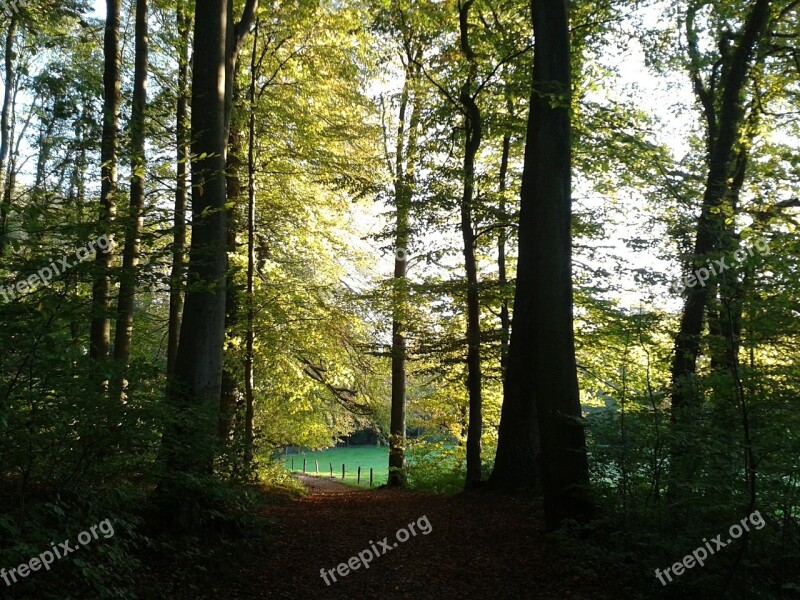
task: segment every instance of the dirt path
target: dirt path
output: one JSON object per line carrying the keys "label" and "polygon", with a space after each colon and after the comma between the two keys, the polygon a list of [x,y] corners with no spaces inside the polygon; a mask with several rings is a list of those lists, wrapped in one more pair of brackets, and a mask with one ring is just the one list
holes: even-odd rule
{"label": "dirt path", "polygon": [[[483,494],[446,496],[383,489],[363,490],[323,478],[299,476],[310,493],[301,498],[264,509],[274,521],[274,543],[269,544],[271,555],[254,561],[257,566],[242,566],[240,573],[232,574],[225,590],[207,591],[214,598],[350,599],[358,598],[387,600],[413,598],[444,600],[533,598],[549,600],[597,598],[597,582],[555,557],[554,545],[543,538],[541,514],[532,504]],[[366,569],[359,560],[359,567],[342,576],[336,567],[361,554],[370,565]],[[327,582],[321,577],[321,569],[334,571],[326,573]],[[412,523],[416,536],[409,533]]]}

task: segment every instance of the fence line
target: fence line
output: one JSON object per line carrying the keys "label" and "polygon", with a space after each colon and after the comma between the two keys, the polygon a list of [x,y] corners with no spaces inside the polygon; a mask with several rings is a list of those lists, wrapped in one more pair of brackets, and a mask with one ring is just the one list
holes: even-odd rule
{"label": "fence line", "polygon": [[[375,482],[374,467],[369,467],[369,487],[373,487]],[[356,481],[357,485],[361,485],[362,466],[358,465],[357,470]],[[344,482],[346,478],[346,463],[342,463],[342,469],[341,478]],[[307,458],[303,459],[302,473],[307,475]],[[332,460],[329,463],[329,477],[334,479],[333,466]],[[316,476],[319,476],[319,459],[314,459]],[[291,458],[290,471],[295,472],[294,458]]]}

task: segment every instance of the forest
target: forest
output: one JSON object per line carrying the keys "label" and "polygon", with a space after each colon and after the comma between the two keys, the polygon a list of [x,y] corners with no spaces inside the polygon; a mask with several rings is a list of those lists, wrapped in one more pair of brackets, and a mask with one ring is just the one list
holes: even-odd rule
{"label": "forest", "polygon": [[0,598],[201,599],[301,598],[800,599],[800,403],[800,272],[800,0],[0,0]]}

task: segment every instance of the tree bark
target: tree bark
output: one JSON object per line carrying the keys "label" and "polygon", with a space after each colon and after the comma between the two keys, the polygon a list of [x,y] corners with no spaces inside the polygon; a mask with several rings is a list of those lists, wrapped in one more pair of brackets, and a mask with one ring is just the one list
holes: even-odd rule
{"label": "tree bark", "polygon": [[[106,0],[107,10],[104,38],[104,92],[103,123],[101,149],[101,191],[99,220],[102,232],[110,238],[111,232],[111,224],[115,214],[115,196],[117,189],[118,127],[121,96],[121,84],[120,80],[121,60],[119,42],[120,14],[120,0]],[[92,318],[90,336],[90,357],[100,361],[106,361],[109,355],[110,337],[109,307],[110,299],[110,285],[109,269],[112,257],[112,251],[97,252],[95,262],[96,270],[92,296]]]}
{"label": "tree bark", "polygon": [[255,398],[254,389],[255,297],[254,293],[255,271],[255,228],[256,176],[255,133],[257,64],[256,59],[258,44],[258,21],[256,21],[253,34],[253,48],[250,67],[251,78],[248,92],[249,102],[248,137],[248,199],[247,222],[248,255],[246,293],[245,392],[245,448],[244,457],[247,468],[252,465],[255,451],[254,422]]}
{"label": "tree bark", "polygon": [[[240,145],[238,132],[231,133],[231,121],[237,93],[236,87],[238,58],[245,39],[255,21],[258,4],[256,0],[248,0],[241,21],[234,26],[232,18],[233,12],[233,0],[227,2],[225,78],[224,92],[224,134],[229,146],[236,149],[232,152],[226,172],[235,173],[241,163],[239,155]],[[236,405],[239,398],[239,386],[235,378],[227,369],[223,369],[218,432],[220,439],[225,438],[233,426]],[[239,322],[240,301],[231,276],[228,276],[226,287],[227,291],[225,329],[232,327]],[[228,224],[228,252],[235,252],[236,236],[238,224]],[[238,176],[232,175],[228,180],[228,194],[234,193],[237,198],[241,188]]]}
{"label": "tree bark", "polygon": [[472,94],[472,87],[477,76],[477,60],[469,42],[469,28],[468,19],[473,0],[468,0],[459,8],[460,50],[469,64],[469,74],[461,89],[459,98],[464,110],[465,137],[463,171],[463,192],[460,205],[460,225],[462,234],[467,284],[467,383],[469,398],[469,419],[466,455],[467,462],[466,487],[470,488],[479,484],[481,479],[482,396],[480,308],[477,266],[475,251],[476,238],[472,221],[472,206],[474,198],[475,168],[475,159],[481,143],[482,129],[481,113]]}
{"label": "tree bark", "polygon": [[172,264],[170,276],[170,300],[167,357],[167,372],[169,376],[174,374],[180,332],[183,297],[186,239],[186,213],[188,202],[187,174],[190,157],[189,139],[187,128],[189,93],[189,50],[191,27],[191,19],[187,12],[184,0],[178,0],[176,22],[179,35],[178,74],[176,112],[176,144],[177,148],[176,167],[176,187],[174,213],[174,235],[172,249]]}
{"label": "tree bark", "polygon": [[[106,0],[107,11],[104,35],[104,88],[103,121],[101,149],[101,188],[99,222],[102,233],[111,239],[111,226],[115,212],[115,196],[117,189],[118,133],[121,92],[120,72],[121,64],[119,40],[120,18],[120,0]],[[90,357],[101,362],[107,361],[109,355],[110,337],[109,307],[110,301],[110,285],[109,269],[112,258],[112,252],[110,247],[107,252],[96,252],[95,273],[92,294],[92,317],[90,335]]]}
{"label": "tree bark", "polygon": [[406,398],[406,353],[405,320],[406,286],[409,231],[409,205],[411,198],[411,190],[406,179],[405,164],[406,160],[405,151],[406,121],[409,104],[412,66],[408,63],[405,70],[405,77],[399,105],[394,174],[395,210],[395,259],[392,296],[392,320],[391,399],[389,467],[388,487],[402,487],[405,483]]}
{"label": "tree bark", "polygon": [[499,216],[502,221],[499,231],[497,248],[498,254],[498,281],[501,295],[500,318],[501,327],[500,350],[500,361],[504,384],[505,384],[505,375],[507,368],[511,321],[509,311],[509,304],[504,292],[508,284],[506,266],[507,221],[508,217],[505,196],[507,185],[507,175],[511,143],[511,134],[505,134],[503,139],[500,171],[499,176]]}
{"label": "tree bark", "polygon": [[[77,224],[82,224],[84,219],[84,209],[86,205],[86,176],[88,164],[87,147],[91,143],[87,138],[87,125],[89,121],[89,112],[90,100],[83,95],[82,99],[82,108],[80,116],[75,122],[75,139],[77,155],[71,176],[70,195],[72,208],[75,212]],[[81,345],[82,347],[81,332],[85,324],[80,313],[74,312],[70,315],[71,364],[73,371],[77,373],[78,359],[82,355]],[[79,282],[76,278],[72,283],[72,293],[77,296],[79,292]]]}
{"label": "tree bark", "polygon": [[[757,0],[748,16],[738,45],[727,68],[722,70],[726,75],[722,84],[721,99],[718,115],[713,116],[713,101],[704,101],[709,125],[709,168],[701,212],[698,222],[694,252],[695,268],[702,266],[712,253],[719,249],[725,230],[725,215],[721,207],[729,191],[729,181],[734,165],[734,147],[740,134],[743,117],[742,94],[751,65],[751,57],[769,19],[770,0]],[[675,349],[671,370],[672,382],[672,421],[680,419],[679,412],[690,404],[694,394],[692,379],[695,373],[705,313],[709,297],[709,286],[696,286],[689,288],[684,304],[679,330],[676,336]],[[695,87],[701,100],[708,94],[696,80]]]}
{"label": "tree bark", "polygon": [[126,225],[114,342],[114,356],[117,372],[112,388],[111,399],[124,401],[126,384],[125,377],[130,357],[139,259],[145,199],[144,179],[146,166],[145,152],[147,96],[148,58],[148,0],[136,0],[135,45],[135,57],[133,103],[130,125],[131,139],[131,175],[129,212]]}
{"label": "tree bark", "polygon": [[567,518],[583,520],[591,516],[592,508],[588,495],[588,470],[575,361],[571,253],[571,71],[567,5],[565,0],[532,0],[532,8],[535,37],[534,69],[521,197],[519,236],[519,258],[506,383],[495,467],[489,482],[491,487],[507,490],[521,489],[536,490],[539,476],[543,487],[546,528],[553,531]]}
{"label": "tree bark", "polygon": [[[6,165],[9,155],[11,144],[11,110],[15,85],[16,73],[14,62],[14,39],[16,35],[18,18],[15,13],[10,19],[6,34],[4,60],[5,82],[2,109],[0,109],[0,190],[5,190]],[[8,217],[11,205],[11,196],[6,197],[4,193],[0,209],[0,259],[4,256],[7,241]]]}
{"label": "tree bark", "polygon": [[[694,14],[690,9],[686,22],[692,76],[695,92],[702,105],[707,124],[708,172],[691,263],[691,270],[702,268],[726,246],[725,241],[728,235],[727,219],[733,218],[731,182],[736,170],[736,146],[740,139],[744,120],[744,104],[743,95],[756,47],[763,36],[770,17],[770,0],[756,0],[744,23],[736,48],[728,55],[723,54],[722,81],[712,80],[706,87],[700,76],[693,25]],[[671,421],[678,436],[670,451],[670,470],[668,490],[669,503],[675,505],[681,498],[681,490],[692,476],[696,456],[681,429],[693,422],[692,415],[699,402],[695,380],[702,333],[712,289],[717,289],[720,283],[715,276],[704,284],[687,288],[671,366]],[[723,332],[730,332],[730,324],[725,322]]]}
{"label": "tree bark", "polygon": [[162,437],[162,456],[165,460],[165,472],[153,497],[165,513],[171,513],[181,529],[195,529],[199,526],[201,491],[191,484],[198,477],[210,475],[213,467],[215,434],[218,426],[225,331],[227,244],[226,184],[225,171],[232,91],[232,77],[238,51],[253,23],[258,4],[257,0],[247,0],[243,18],[236,26],[232,25],[232,0],[196,0],[195,14],[203,16],[195,20],[191,126],[192,136],[192,154],[197,157],[192,166],[192,236],[189,254],[188,279],[174,374],[168,383],[167,399],[177,413]]}
{"label": "tree bark", "polygon": [[[236,128],[229,128],[227,149],[226,176],[226,193],[227,201],[232,207],[228,215],[227,228],[227,253],[236,254],[238,235],[241,225],[238,205],[241,192],[240,170],[242,165],[240,131]],[[218,435],[221,444],[226,444],[235,426],[237,407],[241,401],[241,390],[236,371],[231,369],[223,358],[223,366],[219,413]],[[225,327],[226,332],[234,330],[240,323],[241,304],[233,271],[229,270],[226,276],[226,304]],[[232,107],[238,102],[239,90],[237,85],[234,94]],[[237,76],[238,69],[234,69],[233,77]]]}
{"label": "tree bark", "polygon": [[195,14],[203,16],[195,21],[191,127],[193,155],[197,157],[192,166],[192,237],[190,246],[187,287],[174,374],[168,385],[168,402],[176,412],[174,420],[166,429],[162,441],[166,470],[155,497],[166,511],[173,514],[179,528],[192,529],[198,525],[200,500],[186,479],[211,474],[214,454],[214,434],[220,395],[224,336],[227,214],[225,209],[226,193],[225,168],[227,139],[225,133],[226,121],[225,106],[227,0],[197,0]]}
{"label": "tree bark", "polygon": [[[731,265],[727,270],[720,274],[715,286],[718,297],[718,303],[709,322],[709,332],[712,338],[711,371],[731,378],[738,362],[740,342],[742,309],[742,297],[745,291],[740,281],[740,270]],[[734,215],[738,214],[740,193],[746,178],[749,149],[744,145],[738,152],[735,161],[734,173],[731,179],[725,203]],[[721,245],[721,253],[725,256],[732,256],[740,248],[735,229],[735,222],[731,219],[726,222],[725,235]]]}
{"label": "tree bark", "polygon": [[258,0],[246,0],[241,20],[235,24],[233,20],[234,8],[233,0],[228,0],[226,7],[228,17],[226,21],[226,67],[225,96],[225,139],[228,139],[233,106],[234,76],[239,55],[243,47],[246,37],[250,32],[256,21],[258,6]]}

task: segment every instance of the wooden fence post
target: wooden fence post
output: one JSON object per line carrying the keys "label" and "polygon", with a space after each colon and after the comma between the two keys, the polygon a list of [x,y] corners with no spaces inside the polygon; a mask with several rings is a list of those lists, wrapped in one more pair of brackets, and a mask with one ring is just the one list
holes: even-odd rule
{"label": "wooden fence post", "polygon": [[329,463],[330,471],[330,477],[333,478],[333,473],[332,462]]}
{"label": "wooden fence post", "polygon": [[291,470],[294,471],[294,460],[292,456],[291,461]]}
{"label": "wooden fence post", "polygon": [[345,465],[343,462],[342,467],[342,480],[346,479],[345,478]]}
{"label": "wooden fence post", "polygon": [[361,470],[361,466],[359,466],[358,469],[357,480],[357,484],[360,485]]}
{"label": "wooden fence post", "polygon": [[370,468],[370,489],[373,485],[373,468]]}
{"label": "wooden fence post", "polygon": [[306,471],[306,458],[304,458],[303,461],[303,472],[305,475]]}

